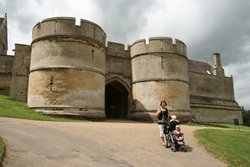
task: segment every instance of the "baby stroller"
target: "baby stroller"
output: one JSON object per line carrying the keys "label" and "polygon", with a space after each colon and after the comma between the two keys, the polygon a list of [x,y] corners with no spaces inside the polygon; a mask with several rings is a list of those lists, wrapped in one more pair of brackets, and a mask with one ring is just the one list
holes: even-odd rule
{"label": "baby stroller", "polygon": [[184,152],[186,152],[186,148],[184,140],[180,140],[180,141],[177,140],[177,136],[174,134],[174,130],[175,130],[177,125],[179,125],[179,121],[177,120],[176,119],[176,115],[175,117],[173,116],[175,119],[171,118],[173,119],[166,125],[165,130],[166,140],[168,141],[168,145],[167,143],[166,148],[170,147],[173,152],[178,151],[178,150]]}

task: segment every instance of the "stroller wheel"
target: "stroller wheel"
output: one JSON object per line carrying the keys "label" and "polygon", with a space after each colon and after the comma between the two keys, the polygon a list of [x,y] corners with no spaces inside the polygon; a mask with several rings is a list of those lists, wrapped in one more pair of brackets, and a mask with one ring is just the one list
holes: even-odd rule
{"label": "stroller wheel", "polygon": [[180,149],[182,152],[186,152],[186,147],[185,146],[181,146]]}
{"label": "stroller wheel", "polygon": [[175,152],[176,150],[176,148],[172,146],[171,149],[171,151]]}

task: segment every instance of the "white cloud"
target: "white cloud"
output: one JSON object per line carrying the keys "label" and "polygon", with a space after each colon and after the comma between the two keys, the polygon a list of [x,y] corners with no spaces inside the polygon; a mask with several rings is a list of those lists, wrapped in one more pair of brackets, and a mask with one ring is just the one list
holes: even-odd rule
{"label": "white cloud", "polygon": [[225,73],[227,76],[231,76],[232,74],[234,81],[235,94],[236,102],[237,100],[240,106],[244,106],[246,109],[250,109],[250,91],[249,87],[250,79],[250,62],[245,62],[247,63],[230,64],[227,66],[225,66]]}
{"label": "white cloud", "polygon": [[91,20],[97,23],[101,21],[100,13],[98,12],[97,7],[91,0],[85,0],[83,1],[79,0],[75,0],[73,4],[72,1],[68,0],[60,1],[62,0],[52,0],[54,1],[46,0],[23,0],[21,4],[20,1],[16,0],[9,2],[3,0],[1,1],[0,12],[1,16],[4,16],[4,13],[8,13],[8,31],[9,47],[8,54],[13,54],[12,49],[14,49],[14,43],[30,44],[32,40],[31,33],[32,35],[32,28],[39,22],[46,18],[53,17],[62,16],[66,16],[75,17],[78,19],[84,19]]}
{"label": "white cloud", "polygon": [[[198,27],[192,26],[200,23],[199,6],[197,3],[193,3],[189,1],[182,1],[176,0],[178,1],[157,1],[157,3],[148,10],[146,14],[147,18],[148,18],[146,27],[142,30],[141,36],[148,36],[146,35],[152,36],[163,35],[172,37],[176,37],[182,39],[189,39],[189,37],[194,36],[197,32]],[[186,33],[186,32],[190,32],[191,33]]]}

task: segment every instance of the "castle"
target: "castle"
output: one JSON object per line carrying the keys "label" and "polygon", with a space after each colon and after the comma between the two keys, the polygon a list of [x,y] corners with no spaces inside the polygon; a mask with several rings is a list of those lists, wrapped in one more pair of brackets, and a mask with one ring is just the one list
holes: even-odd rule
{"label": "castle", "polygon": [[187,121],[193,119],[197,121],[214,122],[227,122],[232,123],[236,117],[242,122],[241,109],[234,97],[233,78],[225,76],[219,53],[213,54],[214,65],[212,66],[205,62],[188,59],[185,43],[177,39],[166,37],[157,37],[151,38],[147,41],[144,39],[136,41],[126,49],[124,44],[106,41],[106,34],[100,26],[87,20],[81,20],[80,25],[75,25],[75,19],[70,17],[57,17],[45,19],[34,26],[32,33],[32,45],[15,44],[14,56],[7,55],[7,17],[0,18],[0,45],[0,93],[22,101],[27,101],[29,107],[36,111],[48,114],[75,115],[97,119],[109,118],[128,119],[143,121],[151,121],[155,119],[155,113],[161,100],[166,100],[168,104],[168,109],[182,120]]}

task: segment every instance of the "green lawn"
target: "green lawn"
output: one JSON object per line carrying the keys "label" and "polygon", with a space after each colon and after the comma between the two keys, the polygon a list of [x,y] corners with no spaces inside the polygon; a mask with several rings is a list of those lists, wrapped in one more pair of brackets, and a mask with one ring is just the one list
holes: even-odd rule
{"label": "green lawn", "polygon": [[21,118],[19,119],[23,119],[37,120],[48,121],[80,121],[84,120],[80,118],[72,118],[54,117],[37,113],[33,111],[28,108],[26,103],[18,101],[16,101],[7,96],[0,95],[0,117]]}
{"label": "green lawn", "polygon": [[1,165],[2,158],[4,151],[4,144],[2,138],[0,136],[0,167]]}
{"label": "green lawn", "polygon": [[250,153],[250,131],[227,130],[209,129],[201,129],[196,131],[195,130],[195,135],[198,139],[201,144],[205,147],[208,152],[210,152],[220,159],[224,161],[231,167],[249,167],[250,165],[250,161],[249,157]]}

